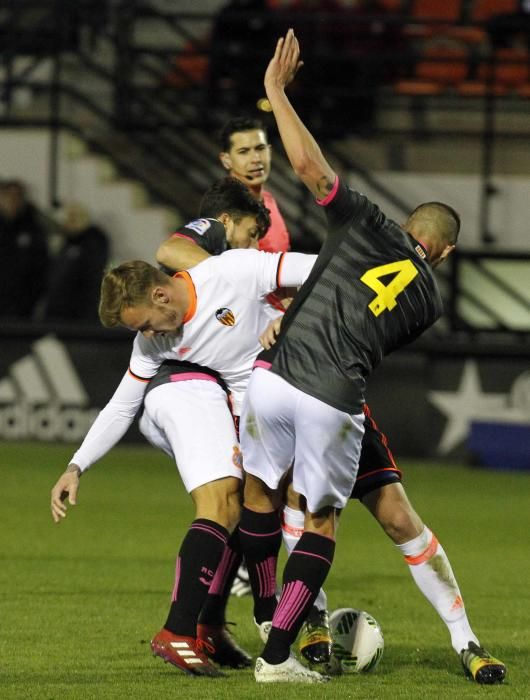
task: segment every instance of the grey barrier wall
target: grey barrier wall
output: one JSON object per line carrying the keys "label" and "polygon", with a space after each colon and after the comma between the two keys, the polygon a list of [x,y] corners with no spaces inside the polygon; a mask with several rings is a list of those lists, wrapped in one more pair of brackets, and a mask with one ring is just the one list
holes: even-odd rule
{"label": "grey barrier wall", "polygon": [[[367,398],[374,420],[389,439],[389,444],[397,457],[438,457],[448,460],[457,459],[503,467],[530,469],[530,350],[522,345],[508,352],[499,347],[489,351],[472,354],[464,349],[446,348],[439,345],[430,347],[412,346],[386,358],[370,379]],[[97,414],[110,397],[127,368],[133,335],[119,331],[105,332],[77,337],[70,334],[37,330],[2,336],[0,360],[0,440],[34,440],[79,443]],[[130,442],[143,440],[134,425],[123,439]]]}

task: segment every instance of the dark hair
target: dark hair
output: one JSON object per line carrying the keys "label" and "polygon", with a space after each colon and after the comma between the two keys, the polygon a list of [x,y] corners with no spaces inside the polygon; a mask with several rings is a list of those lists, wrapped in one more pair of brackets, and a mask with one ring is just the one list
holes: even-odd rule
{"label": "dark hair", "polygon": [[221,128],[219,141],[223,152],[228,152],[231,147],[231,137],[234,133],[255,130],[262,130],[267,137],[267,129],[262,121],[258,118],[243,115],[232,118]]}
{"label": "dark hair", "polygon": [[461,218],[457,211],[452,207],[442,202],[433,201],[420,204],[414,210],[408,217],[408,221],[416,220],[420,218],[425,219],[429,219],[435,223],[438,237],[452,245],[456,244],[461,225]]}
{"label": "dark hair", "polygon": [[224,213],[228,213],[236,222],[247,216],[255,216],[260,238],[264,236],[270,226],[270,212],[259,200],[255,199],[246,185],[232,177],[226,177],[215,182],[204,194],[199,209],[199,216],[206,218],[217,218]]}

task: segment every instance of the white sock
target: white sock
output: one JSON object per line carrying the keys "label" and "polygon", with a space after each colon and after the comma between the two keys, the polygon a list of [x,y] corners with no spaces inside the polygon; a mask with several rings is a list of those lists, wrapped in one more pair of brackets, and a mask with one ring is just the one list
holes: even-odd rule
{"label": "white sock", "polygon": [[451,636],[451,643],[457,653],[468,646],[469,640],[479,644],[478,640],[472,631],[465,610],[463,600],[449,561],[442,547],[431,531],[426,526],[419,536],[408,542],[397,546],[404,556],[416,584],[435,609],[446,625]]}
{"label": "white sock", "polygon": [[[283,541],[287,551],[290,554],[304,531],[304,525],[305,517],[303,512],[292,508],[288,506],[284,506],[282,514],[282,529]],[[327,609],[327,596],[321,588],[314,603],[319,610]]]}

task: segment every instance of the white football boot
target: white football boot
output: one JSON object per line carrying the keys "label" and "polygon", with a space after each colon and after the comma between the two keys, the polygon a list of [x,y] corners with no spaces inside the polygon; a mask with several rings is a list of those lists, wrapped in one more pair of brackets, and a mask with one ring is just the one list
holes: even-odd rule
{"label": "white football boot", "polygon": [[257,682],[262,683],[289,682],[310,684],[319,683],[325,683],[329,681],[330,677],[308,669],[301,664],[295,657],[291,655],[283,662],[279,664],[269,664],[263,658],[259,657],[256,662],[254,674]]}

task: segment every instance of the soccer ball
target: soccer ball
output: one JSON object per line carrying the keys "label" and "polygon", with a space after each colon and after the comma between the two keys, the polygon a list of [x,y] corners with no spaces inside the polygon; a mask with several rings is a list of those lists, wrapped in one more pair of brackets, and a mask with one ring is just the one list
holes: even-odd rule
{"label": "soccer ball", "polygon": [[379,624],[368,612],[349,608],[341,608],[332,612],[329,619],[331,635],[333,640],[330,670],[334,674],[367,672],[374,670],[382,658],[384,647],[384,638]]}

